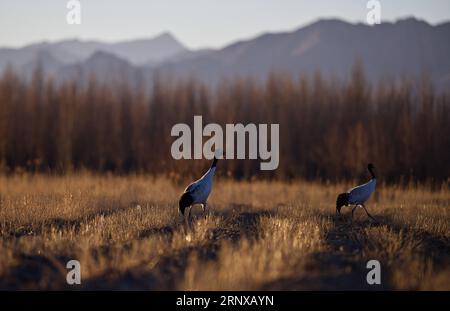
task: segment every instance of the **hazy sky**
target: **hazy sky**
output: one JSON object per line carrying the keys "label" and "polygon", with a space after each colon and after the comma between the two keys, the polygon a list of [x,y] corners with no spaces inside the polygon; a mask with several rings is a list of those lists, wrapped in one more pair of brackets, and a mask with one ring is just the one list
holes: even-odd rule
{"label": "hazy sky", "polygon": [[[37,1],[15,0],[0,0],[0,46],[19,46],[33,42],[45,40],[53,41],[66,38],[99,39],[107,41],[151,37],[168,30],[189,48],[210,47],[220,47],[239,39],[249,38],[267,31],[273,32],[292,30],[321,18],[336,17],[354,22],[358,21],[365,22],[368,10],[366,6],[367,0],[316,0],[312,1],[294,0],[150,0],[143,1],[131,0],[80,0],[82,9],[81,25],[67,25],[66,18],[68,0],[41,0]],[[434,24],[450,20],[450,0],[380,0],[382,8],[382,21],[392,21],[401,17],[414,16]]]}

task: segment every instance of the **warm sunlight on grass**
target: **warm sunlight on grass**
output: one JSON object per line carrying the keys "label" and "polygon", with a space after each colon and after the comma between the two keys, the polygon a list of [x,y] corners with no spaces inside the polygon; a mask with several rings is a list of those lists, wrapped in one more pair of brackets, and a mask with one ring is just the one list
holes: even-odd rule
{"label": "warm sunlight on grass", "polygon": [[[177,208],[178,196],[184,186],[171,183],[168,179],[139,176],[119,177],[82,174],[62,177],[18,175],[0,177],[0,289],[168,289],[201,290],[312,289],[370,289],[366,282],[366,262],[371,259],[378,259],[382,266],[382,284],[377,289],[450,289],[450,192],[445,184],[440,190],[431,191],[424,187],[419,188],[379,187],[367,206],[369,210],[377,219],[377,223],[367,220],[365,214],[358,210],[352,223],[345,207],[343,217],[335,216],[335,197],[349,185],[329,185],[301,182],[286,183],[261,181],[241,182],[218,179],[209,201],[211,212],[206,218],[201,216],[201,209],[194,211],[193,232],[185,234]],[[82,286],[69,287],[65,282],[67,270],[64,266],[72,258],[81,262]]]}

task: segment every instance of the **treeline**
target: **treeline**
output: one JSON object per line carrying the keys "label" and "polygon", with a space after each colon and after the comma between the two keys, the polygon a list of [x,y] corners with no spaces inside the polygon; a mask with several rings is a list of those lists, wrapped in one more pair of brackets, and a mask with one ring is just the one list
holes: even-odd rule
{"label": "treeline", "polygon": [[262,173],[259,169],[260,160],[230,160],[221,162],[219,173],[237,178],[272,178],[289,179],[298,178],[330,180],[361,178],[368,175],[365,169],[367,162],[375,163],[381,178],[387,182],[412,181],[448,182],[450,167],[450,95],[444,94],[436,95],[431,84],[425,77],[418,84],[405,80],[400,83],[387,82],[374,88],[364,79],[363,70],[355,65],[352,76],[346,81],[324,79],[319,75],[295,79],[288,75],[273,74],[263,84],[249,78],[224,81],[216,89],[209,88],[193,80],[171,81],[155,80],[150,94],[129,87],[125,84],[101,85],[92,78],[87,87],[82,87],[73,82],[61,84],[43,77],[38,69],[30,82],[24,82],[9,70],[0,78],[0,171],[8,173],[20,171],[63,173],[86,169],[98,172],[168,174],[174,179],[200,175],[207,166],[206,160],[172,160],[170,149],[175,138],[170,135],[172,126],[179,122],[193,125],[193,115],[203,115],[203,123],[280,123],[280,154],[279,169]]}

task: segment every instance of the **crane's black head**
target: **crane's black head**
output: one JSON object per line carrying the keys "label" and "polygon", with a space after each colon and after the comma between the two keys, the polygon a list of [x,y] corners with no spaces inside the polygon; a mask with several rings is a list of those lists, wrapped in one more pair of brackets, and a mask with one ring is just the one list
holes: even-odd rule
{"label": "crane's black head", "polygon": [[375,166],[371,163],[368,164],[368,169],[372,176],[372,178],[376,178],[374,171],[375,170]]}
{"label": "crane's black head", "polygon": [[338,195],[336,203],[336,209],[339,214],[340,214],[340,211],[343,206],[347,206],[349,203],[349,194],[347,193],[342,193]]}
{"label": "crane's black head", "polygon": [[219,150],[217,152],[216,150],[214,157],[213,162],[211,166],[211,168],[213,168],[217,166],[218,159],[223,159],[224,157],[223,151]]}
{"label": "crane's black head", "polygon": [[185,192],[182,195],[179,202],[179,209],[180,213],[184,216],[185,210],[187,207],[191,206],[194,201],[194,199],[190,193]]}

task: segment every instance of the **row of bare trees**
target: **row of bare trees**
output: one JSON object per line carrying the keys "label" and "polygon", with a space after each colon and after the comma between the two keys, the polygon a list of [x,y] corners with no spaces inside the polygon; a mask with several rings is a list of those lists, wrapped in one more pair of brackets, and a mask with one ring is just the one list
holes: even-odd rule
{"label": "row of bare trees", "polygon": [[13,172],[18,170],[63,173],[84,169],[101,172],[167,174],[175,178],[191,175],[198,176],[207,164],[203,161],[171,159],[170,147],[175,138],[170,135],[172,126],[180,122],[193,125],[193,115],[203,115],[203,123],[280,123],[280,162],[278,170],[262,172],[258,169],[260,160],[236,160],[222,161],[219,173],[238,178],[278,178],[285,179],[300,178],[330,180],[360,178],[366,174],[365,167],[368,161],[374,162],[379,169],[380,177],[389,182],[416,180],[448,181],[450,170],[450,95],[444,94],[436,95],[431,84],[424,78],[419,84],[406,81],[382,83],[375,88],[365,81],[362,69],[356,66],[349,81],[324,79],[319,75],[295,79],[287,75],[274,74],[263,84],[249,78],[224,81],[216,88],[209,88],[193,80],[177,81],[164,81],[155,79],[150,93],[133,89],[125,85],[103,85],[92,79],[86,88],[73,82],[61,84],[45,78],[37,71],[31,82],[24,82],[11,71],[6,72],[0,80],[0,171]]}

